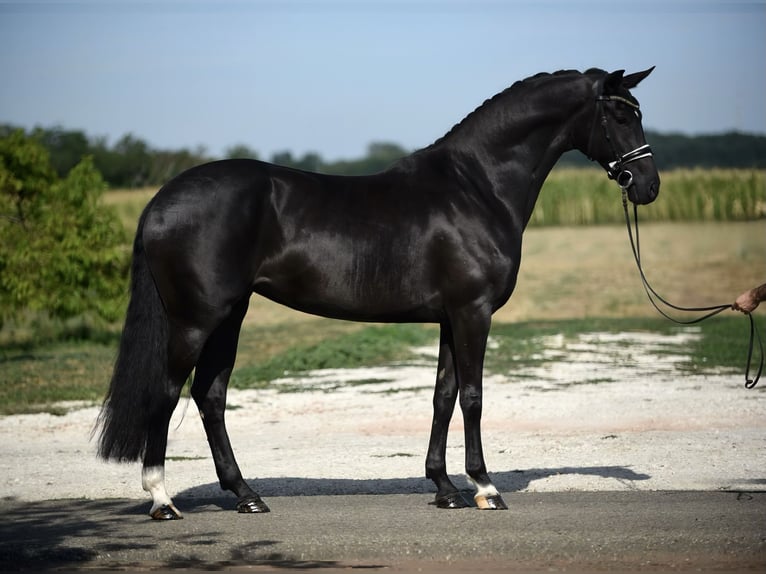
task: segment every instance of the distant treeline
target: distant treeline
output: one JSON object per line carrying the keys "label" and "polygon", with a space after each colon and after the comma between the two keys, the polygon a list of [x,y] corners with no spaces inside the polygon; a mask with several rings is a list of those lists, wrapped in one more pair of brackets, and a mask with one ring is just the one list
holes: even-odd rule
{"label": "distant treeline", "polygon": [[[90,137],[81,131],[53,127],[35,129],[25,133],[41,142],[50,154],[51,163],[60,177],[64,177],[84,156],[92,157],[94,165],[111,188],[136,188],[160,185],[178,173],[195,165],[219,158],[209,154],[204,148],[171,150],[154,149],[145,141],[129,133],[111,145],[104,137]],[[766,136],[732,132],[715,135],[690,136],[678,134],[665,134],[649,131],[645,137],[652,146],[659,169],[664,170],[679,168],[766,168]],[[276,153],[268,158],[261,158],[255,150],[241,144],[227,148],[225,158],[248,157],[306,170],[345,175],[359,175],[379,172],[410,151],[396,144],[383,142],[369,144],[366,156],[357,159],[329,162],[316,153],[308,153],[296,158],[290,151]],[[562,157],[558,165],[567,167],[589,165],[588,160],[578,152],[569,152]],[[0,128],[0,138],[19,128],[4,123]]]}

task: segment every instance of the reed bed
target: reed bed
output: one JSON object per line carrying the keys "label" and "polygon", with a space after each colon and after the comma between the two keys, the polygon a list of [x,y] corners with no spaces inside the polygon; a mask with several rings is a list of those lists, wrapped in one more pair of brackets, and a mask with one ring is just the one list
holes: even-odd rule
{"label": "reed bed", "polygon": [[[643,221],[751,221],[766,217],[766,170],[723,169],[678,169],[661,173],[661,191],[657,201],[640,209],[640,216]],[[615,183],[609,180],[601,170],[594,168],[563,168],[554,170],[545,182],[529,225],[540,226],[571,225],[590,225],[624,222],[620,190]]]}

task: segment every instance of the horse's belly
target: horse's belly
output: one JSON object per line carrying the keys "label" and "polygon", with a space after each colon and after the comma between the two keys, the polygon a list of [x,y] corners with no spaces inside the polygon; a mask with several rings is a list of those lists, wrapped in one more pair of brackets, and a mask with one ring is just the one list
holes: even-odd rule
{"label": "horse's belly", "polygon": [[421,281],[419,287],[402,280],[401,273],[378,277],[364,277],[342,270],[333,273],[325,270],[307,268],[299,272],[267,276],[260,276],[255,282],[253,291],[277,302],[306,313],[348,320],[388,322],[422,322],[439,321],[438,312],[440,308],[439,295]]}

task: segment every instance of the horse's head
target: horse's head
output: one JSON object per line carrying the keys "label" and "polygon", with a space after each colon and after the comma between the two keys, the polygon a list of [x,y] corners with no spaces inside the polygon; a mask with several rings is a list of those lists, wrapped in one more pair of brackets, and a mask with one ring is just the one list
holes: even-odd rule
{"label": "horse's head", "polygon": [[660,180],[650,147],[646,142],[641,121],[641,114],[638,102],[629,91],[652,72],[653,67],[645,71],[625,76],[623,70],[607,74],[602,81],[597,84],[597,95],[594,102],[595,110],[587,147],[583,151],[592,159],[602,165],[611,179],[615,179],[619,186],[626,191],[630,200],[637,204],[647,204],[655,200],[659,192]]}

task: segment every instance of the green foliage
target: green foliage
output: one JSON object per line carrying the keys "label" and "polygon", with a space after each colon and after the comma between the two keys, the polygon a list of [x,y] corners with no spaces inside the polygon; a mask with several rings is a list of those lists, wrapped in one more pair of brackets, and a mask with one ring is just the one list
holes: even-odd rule
{"label": "green foliage", "polygon": [[259,156],[257,152],[245,144],[236,144],[227,148],[225,152],[225,157],[229,159],[245,158],[254,159],[259,159]]}
{"label": "green foliage", "polygon": [[91,313],[108,320],[117,319],[124,307],[125,282],[128,272],[128,254],[126,233],[113,212],[99,203],[106,185],[90,159],[85,159],[76,165],[65,178],[59,179],[50,165],[49,156],[41,144],[18,131],[0,140],[0,324],[13,320],[30,311],[42,313],[61,319]]}
{"label": "green foliage", "polygon": [[311,152],[305,154],[300,158],[295,158],[290,151],[278,152],[272,156],[271,162],[276,164],[303,170],[340,175],[366,175],[383,171],[409,152],[396,144],[384,142],[373,142],[368,146],[367,155],[362,158],[354,160],[341,160],[333,162],[325,162],[318,154]]}
{"label": "green foliage", "polygon": [[49,129],[37,128],[32,132],[32,136],[40,142],[50,153],[51,165],[59,177],[63,177],[85,157],[91,153],[90,142],[83,131],[71,131],[58,127]]}
{"label": "green foliage", "polygon": [[356,160],[345,160],[329,163],[323,163],[320,171],[326,173],[344,175],[364,175],[376,173],[382,171],[390,166],[399,159],[407,155],[408,151],[396,144],[383,142],[373,142],[368,146],[367,155],[363,158]]}
{"label": "green foliage", "polygon": [[[665,134],[646,130],[646,140],[652,147],[656,164],[660,170],[667,170],[684,168],[766,169],[766,136],[734,132],[692,136],[681,134]],[[581,152],[573,151],[565,153],[558,164],[563,167],[582,167],[591,164]]]}
{"label": "green foliage", "polygon": [[[123,136],[111,145],[104,137],[89,138],[84,132],[65,130],[59,127],[45,128],[37,127],[27,135],[40,143],[50,154],[50,163],[58,177],[63,177],[86,156],[93,157],[94,166],[111,188],[135,188],[147,186],[157,187],[182,171],[210,160],[209,156],[202,147],[195,150],[183,148],[179,150],[155,150],[145,141],[130,133]],[[12,126],[0,124],[0,138],[7,137],[16,132],[24,132]]]}
{"label": "green foliage", "polygon": [[0,215],[6,224],[9,222],[23,225],[27,217],[32,215],[34,211],[39,205],[40,198],[55,180],[56,176],[50,165],[48,152],[44,147],[25,137],[21,131],[15,131],[0,140]]}
{"label": "green foliage", "polygon": [[713,168],[766,168],[766,137],[758,135],[733,132],[718,134],[691,136],[680,134],[662,134],[649,132],[646,137],[652,146],[659,169],[672,169],[682,167]]}

